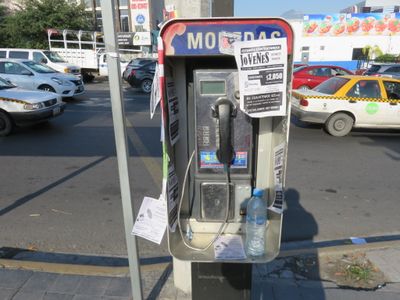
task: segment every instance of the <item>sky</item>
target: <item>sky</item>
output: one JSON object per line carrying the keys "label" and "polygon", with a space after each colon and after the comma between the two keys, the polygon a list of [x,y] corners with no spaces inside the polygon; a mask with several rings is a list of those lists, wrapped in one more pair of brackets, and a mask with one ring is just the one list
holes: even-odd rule
{"label": "sky", "polygon": [[287,11],[293,9],[297,11],[300,11],[306,14],[325,13],[338,13],[342,9],[360,2],[362,0],[234,0],[234,15],[240,17],[276,16],[278,16]]}

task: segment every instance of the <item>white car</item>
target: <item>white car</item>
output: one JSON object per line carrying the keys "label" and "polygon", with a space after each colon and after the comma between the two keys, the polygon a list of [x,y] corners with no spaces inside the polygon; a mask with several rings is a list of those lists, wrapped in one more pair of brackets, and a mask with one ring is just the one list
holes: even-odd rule
{"label": "white car", "polygon": [[351,131],[353,127],[364,128],[400,128],[400,80],[380,77],[360,76],[338,76],[329,79],[316,87],[312,90],[306,91],[295,90],[292,92],[291,107],[292,114],[298,117],[301,121],[313,123],[319,123],[324,124],[327,132],[334,136],[345,136]]}
{"label": "white car", "polygon": [[40,90],[49,91],[57,94],[62,97],[74,97],[83,94],[85,90],[82,80],[77,76],[69,74],[61,73],[45,65],[32,60],[16,59],[0,59],[0,76],[7,81],[21,88],[31,90]]}
{"label": "white car", "polygon": [[39,91],[31,91],[18,88],[1,78],[0,79],[0,136],[5,136],[11,133],[14,126],[20,126],[29,125],[46,121],[63,113],[65,108],[65,104],[62,100],[61,96],[51,92]]}

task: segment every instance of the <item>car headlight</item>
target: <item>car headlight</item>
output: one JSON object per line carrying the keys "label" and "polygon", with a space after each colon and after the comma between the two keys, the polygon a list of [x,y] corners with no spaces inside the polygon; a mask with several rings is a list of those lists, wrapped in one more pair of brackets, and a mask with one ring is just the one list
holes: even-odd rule
{"label": "car headlight", "polygon": [[55,82],[60,85],[71,85],[71,83],[69,81],[63,80],[59,78],[55,77],[50,78]]}
{"label": "car headlight", "polygon": [[28,103],[24,105],[24,109],[29,110],[36,110],[44,107],[45,106],[41,103]]}
{"label": "car headlight", "polygon": [[71,69],[67,67],[68,68],[64,68],[64,73],[72,73],[72,69]]}

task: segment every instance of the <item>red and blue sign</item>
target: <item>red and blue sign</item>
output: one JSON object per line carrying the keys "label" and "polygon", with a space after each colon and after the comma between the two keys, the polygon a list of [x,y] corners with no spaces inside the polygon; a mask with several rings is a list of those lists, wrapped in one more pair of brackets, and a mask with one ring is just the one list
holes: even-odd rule
{"label": "red and blue sign", "polygon": [[288,54],[292,53],[292,41],[293,34],[290,25],[285,21],[281,19],[216,19],[205,21],[200,19],[198,20],[173,20],[167,23],[161,30],[161,36],[164,42],[164,47],[165,55],[170,56],[187,56],[210,55],[223,55],[227,39],[225,35],[229,36],[236,35],[240,41],[252,40],[256,39],[287,38],[288,48]]}

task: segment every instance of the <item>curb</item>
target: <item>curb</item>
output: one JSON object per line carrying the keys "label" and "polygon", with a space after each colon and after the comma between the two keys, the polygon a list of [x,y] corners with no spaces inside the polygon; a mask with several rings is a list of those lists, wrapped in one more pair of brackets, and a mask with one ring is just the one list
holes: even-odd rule
{"label": "curb", "polygon": [[[68,264],[54,263],[30,261],[25,261],[9,259],[0,259],[0,267],[8,269],[17,269],[31,271],[35,271],[51,273],[55,273],[69,275],[97,276],[120,277],[126,277],[130,275],[129,267],[116,267],[98,266],[88,265]],[[144,265],[140,267],[142,273],[154,271],[158,271],[167,268],[170,263],[158,263],[156,264],[148,265]]]}
{"label": "curb", "polygon": [[375,242],[363,244],[349,244],[336,246],[332,246],[317,248],[303,248],[292,250],[285,250],[281,251],[277,258],[281,258],[293,256],[305,255],[309,255],[313,254],[322,257],[324,256],[335,255],[343,253],[350,253],[364,251],[371,251],[375,250],[388,248],[393,247],[400,247],[400,241],[384,241],[382,242]]}
{"label": "curb", "polygon": [[[129,267],[115,267],[73,264],[54,263],[31,261],[7,259],[0,259],[0,267],[5,268],[54,273],[73,275],[94,276],[125,277],[129,276]],[[352,244],[348,245],[333,246],[318,248],[303,248],[292,250],[285,250],[281,251],[277,259],[304,255],[316,255],[319,257],[364,251],[370,251],[394,247],[400,247],[400,241],[386,241],[382,242],[376,242],[359,245]],[[171,262],[160,262],[162,263],[147,264],[140,267],[141,272],[161,271],[166,269]]]}

